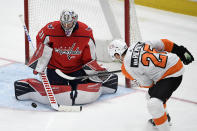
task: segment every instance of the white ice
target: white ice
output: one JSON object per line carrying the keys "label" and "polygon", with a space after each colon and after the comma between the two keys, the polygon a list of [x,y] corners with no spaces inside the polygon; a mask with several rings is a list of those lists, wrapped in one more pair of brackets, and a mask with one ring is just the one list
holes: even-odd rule
{"label": "white ice", "polygon": [[[23,13],[23,0],[5,0],[0,2],[0,34],[1,38],[0,49],[0,124],[0,131],[52,131],[56,130],[77,131],[155,131],[152,127],[147,124],[147,120],[151,117],[146,108],[145,90],[124,88],[124,79],[120,74],[119,89],[116,95],[112,95],[104,96],[95,103],[83,106],[83,111],[78,113],[74,112],[69,113],[63,112],[56,112],[50,109],[50,107],[39,104],[37,108],[35,109],[30,106],[31,101],[22,102],[15,100],[14,96],[13,83],[15,80],[33,76],[28,68],[23,65],[24,59],[24,32],[18,17],[19,14]],[[143,40],[148,40],[166,38],[180,44],[185,45],[192,53],[197,60],[197,17],[188,16],[154,9],[140,6],[136,6],[138,17]],[[182,84],[174,93],[168,102],[167,107],[172,119],[171,131],[197,131],[197,88],[195,83],[197,71],[197,63],[195,60],[191,65],[185,66],[185,72]]]}

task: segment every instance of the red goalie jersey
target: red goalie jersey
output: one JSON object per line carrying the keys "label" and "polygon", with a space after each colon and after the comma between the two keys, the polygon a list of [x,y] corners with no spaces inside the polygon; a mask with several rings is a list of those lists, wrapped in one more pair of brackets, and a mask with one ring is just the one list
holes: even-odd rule
{"label": "red goalie jersey", "polygon": [[78,21],[73,31],[71,36],[67,37],[61,25],[60,21],[56,21],[49,23],[40,30],[36,38],[37,42],[37,50],[39,49],[40,45],[48,46],[53,49],[51,57],[48,64],[48,68],[55,69],[59,68],[60,69],[65,73],[70,73],[78,70],[82,68],[82,66],[93,59],[96,59],[95,48],[95,44],[92,32],[92,29],[87,26],[87,25],[83,23]]}

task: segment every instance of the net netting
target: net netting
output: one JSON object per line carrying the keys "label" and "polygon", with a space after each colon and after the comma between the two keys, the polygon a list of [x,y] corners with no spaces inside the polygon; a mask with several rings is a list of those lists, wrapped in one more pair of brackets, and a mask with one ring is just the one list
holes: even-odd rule
{"label": "net netting", "polygon": [[[60,14],[63,9],[74,10],[77,14],[78,12],[79,20],[85,23],[93,29],[93,34],[96,42],[97,54],[98,60],[106,62],[112,62],[107,52],[107,45],[111,40],[116,38],[120,38],[124,39],[124,0],[28,0],[28,6],[29,32],[31,37],[34,44],[36,43],[36,36],[39,30],[48,23],[54,21],[59,20]],[[133,0],[131,0],[131,12],[130,10],[131,18],[130,22],[131,27],[130,36],[131,43],[141,40],[141,37],[139,32],[139,28],[136,15],[135,8]],[[33,54],[33,50],[30,45],[30,58]]]}

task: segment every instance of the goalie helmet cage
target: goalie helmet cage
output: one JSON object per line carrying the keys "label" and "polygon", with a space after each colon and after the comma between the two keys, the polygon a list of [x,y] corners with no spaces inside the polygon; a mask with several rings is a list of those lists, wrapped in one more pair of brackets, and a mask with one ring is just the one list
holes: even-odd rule
{"label": "goalie helmet cage", "polygon": [[[107,51],[107,47],[110,41],[114,39],[118,39],[119,38],[124,39],[128,46],[131,44],[141,40],[141,36],[139,28],[135,9],[134,0],[24,0],[24,20],[30,35],[32,39],[33,46],[28,44],[28,40],[26,35],[25,38],[25,63],[27,64],[30,58],[33,54],[34,49],[31,48],[36,46],[36,36],[39,30],[48,23],[54,21],[59,20],[60,14],[63,9],[74,10],[79,16],[78,20],[84,22],[93,29],[93,33],[96,43],[96,52],[98,60],[108,63],[113,62],[109,55]],[[127,87],[131,87],[130,80],[126,79],[126,83],[125,83]]]}

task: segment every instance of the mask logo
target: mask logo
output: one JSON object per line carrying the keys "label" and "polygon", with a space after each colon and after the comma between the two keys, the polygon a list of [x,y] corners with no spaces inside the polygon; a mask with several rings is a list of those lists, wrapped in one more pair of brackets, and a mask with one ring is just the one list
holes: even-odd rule
{"label": "mask logo", "polygon": [[60,49],[55,48],[55,52],[60,53],[58,54],[62,55],[66,54],[68,59],[69,60],[70,60],[76,56],[70,56],[73,55],[80,55],[81,53],[81,51],[79,51],[79,47],[77,47],[74,51],[74,48],[76,44],[77,43],[73,43],[73,45],[67,49],[66,50],[66,46],[65,49],[60,48]]}
{"label": "mask logo", "polygon": [[65,14],[64,19],[65,21],[69,21],[70,20],[70,16],[67,14]]}

